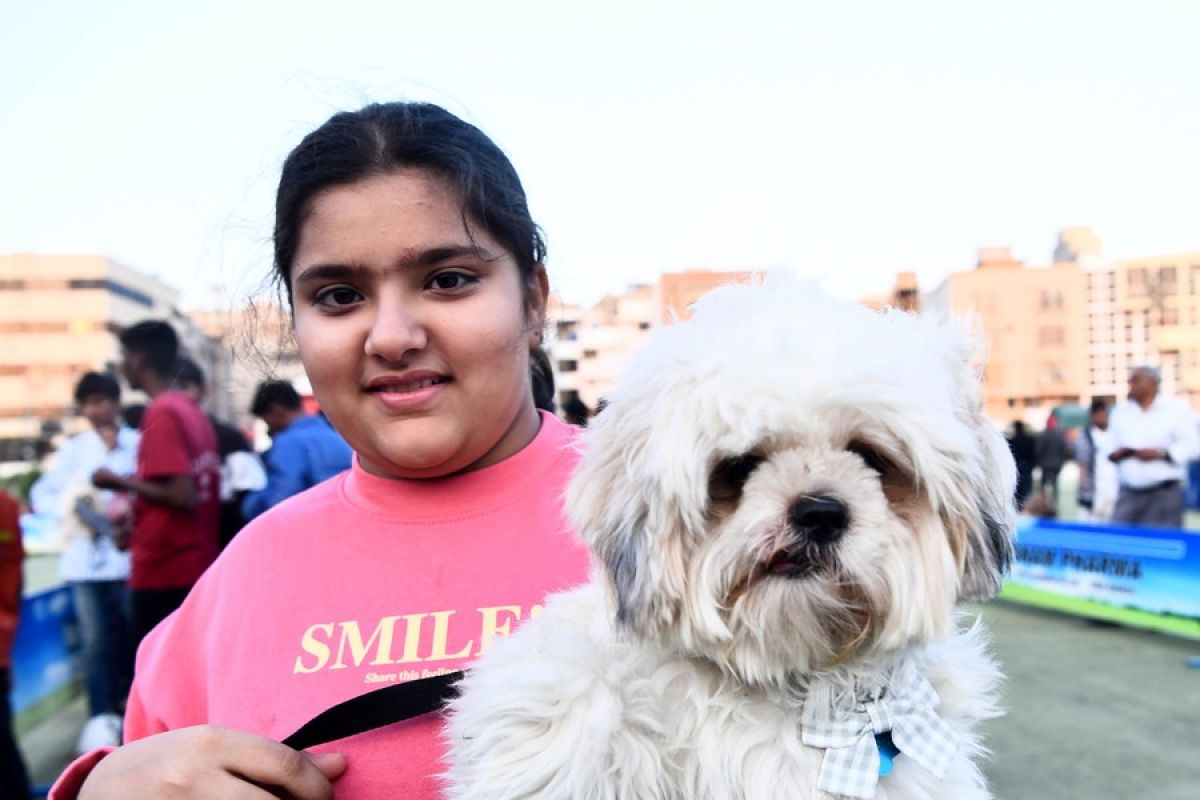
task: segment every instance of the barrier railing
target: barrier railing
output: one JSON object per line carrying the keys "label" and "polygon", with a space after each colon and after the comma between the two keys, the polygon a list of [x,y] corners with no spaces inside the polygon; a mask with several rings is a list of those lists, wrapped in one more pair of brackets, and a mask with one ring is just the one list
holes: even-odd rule
{"label": "barrier railing", "polygon": [[1200,639],[1200,533],[1173,529],[1036,520],[1018,530],[1015,561],[1001,596],[1011,600],[1085,616]]}

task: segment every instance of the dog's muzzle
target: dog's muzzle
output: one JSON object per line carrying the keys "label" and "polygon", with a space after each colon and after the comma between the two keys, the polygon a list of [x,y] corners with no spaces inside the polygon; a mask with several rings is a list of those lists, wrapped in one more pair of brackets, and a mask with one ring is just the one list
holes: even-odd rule
{"label": "dog's muzzle", "polygon": [[807,576],[832,557],[833,547],[847,531],[850,523],[849,511],[843,502],[833,497],[820,496],[816,497],[803,497],[795,501],[788,510],[788,520],[791,538],[787,545],[772,557],[767,566],[767,573],[796,578]]}

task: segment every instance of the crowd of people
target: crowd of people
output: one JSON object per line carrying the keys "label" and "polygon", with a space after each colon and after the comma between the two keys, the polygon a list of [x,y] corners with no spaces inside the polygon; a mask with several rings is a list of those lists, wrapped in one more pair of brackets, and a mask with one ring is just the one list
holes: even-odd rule
{"label": "crowd of people", "polygon": [[1056,414],[1050,416],[1044,429],[1034,438],[1019,419],[1013,423],[1008,440],[1018,471],[1016,498],[1018,506],[1034,516],[1054,516],[1059,505],[1059,474],[1071,458],[1078,464],[1079,478],[1076,498],[1081,519],[1100,522],[1181,528],[1184,520],[1184,496],[1190,462],[1200,459],[1200,419],[1187,405],[1162,393],[1159,370],[1145,365],[1131,370],[1128,397],[1111,407],[1101,398],[1092,400],[1086,421],[1070,442]]}
{"label": "crowd of people", "polygon": [[[245,432],[202,411],[208,382],[201,367],[180,352],[177,334],[166,321],[146,320],[120,333],[121,373],[130,388],[146,394],[149,404],[121,409],[122,384],[114,375],[92,371],[82,376],[75,385],[74,404],[87,429],[68,438],[54,452],[28,494],[30,511],[52,522],[62,546],[58,569],[72,596],[79,631],[89,719],[80,738],[81,749],[118,744],[134,671],[134,653],[147,634],[182,603],[191,588],[247,521],[279,503],[350,467],[351,450],[322,417],[305,414],[299,393],[288,383],[273,380],[261,383],[250,411],[265,423],[273,447],[259,455]],[[5,494],[0,499],[0,616],[0,688],[7,687],[7,662],[19,604],[19,589],[7,572],[20,569],[21,541],[15,502]],[[0,740],[5,780],[25,775],[15,749]],[[0,733],[10,731],[6,690],[2,713]],[[24,796],[6,787],[0,797]]]}

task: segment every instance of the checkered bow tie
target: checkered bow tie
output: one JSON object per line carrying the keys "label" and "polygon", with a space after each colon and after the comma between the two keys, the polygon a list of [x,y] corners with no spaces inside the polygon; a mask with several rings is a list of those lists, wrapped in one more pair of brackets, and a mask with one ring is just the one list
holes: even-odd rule
{"label": "checkered bow tie", "polygon": [[901,753],[912,759],[939,778],[944,777],[957,750],[957,736],[934,710],[941,701],[932,685],[922,676],[910,660],[895,669],[892,680],[885,689],[857,697],[852,707],[805,708],[802,736],[805,745],[826,749],[818,781],[819,789],[834,795],[869,799],[874,797],[879,777],[880,758],[875,735],[890,731],[894,743]]}

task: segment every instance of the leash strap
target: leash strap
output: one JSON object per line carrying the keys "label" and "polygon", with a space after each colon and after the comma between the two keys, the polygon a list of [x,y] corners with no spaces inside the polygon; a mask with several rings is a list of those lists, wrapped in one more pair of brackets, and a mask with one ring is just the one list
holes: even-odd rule
{"label": "leash strap", "polygon": [[456,682],[463,677],[462,670],[389,686],[357,696],[332,707],[321,713],[283,740],[283,744],[298,751],[417,717],[443,708],[449,700],[457,695]]}

